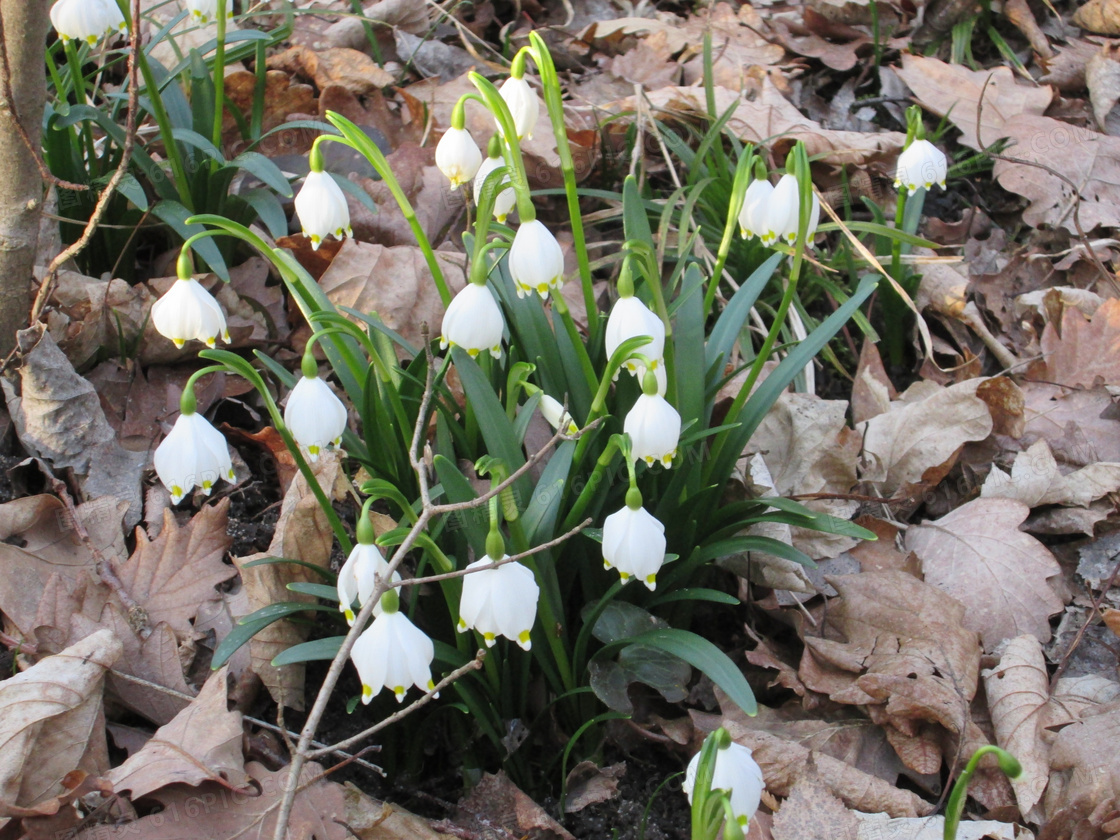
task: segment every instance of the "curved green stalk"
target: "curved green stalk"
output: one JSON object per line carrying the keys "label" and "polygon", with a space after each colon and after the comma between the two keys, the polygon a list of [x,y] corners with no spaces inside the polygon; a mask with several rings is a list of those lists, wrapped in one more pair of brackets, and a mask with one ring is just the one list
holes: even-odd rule
{"label": "curved green stalk", "polygon": [[723,270],[728,258],[736,224],[742,208],[750,174],[750,169],[753,158],[753,144],[748,144],[743,150],[736,168],[728,214],[715,265],[704,297],[703,310],[705,318],[710,315],[718,289]]}
{"label": "curved green stalk", "polygon": [[505,143],[503,153],[506,158],[512,187],[515,193],[520,221],[523,224],[536,219],[535,207],[532,202],[524,161],[512,116],[507,105],[497,89],[488,79],[473,71],[468,74],[469,79],[479,92],[485,105],[499,123]]}
{"label": "curved green stalk", "polygon": [[[233,0],[217,0],[217,26],[215,55],[213,67],[214,105],[215,110],[212,133],[212,142],[216,149],[221,150],[223,121],[225,98],[224,91],[226,32],[227,28],[226,7]],[[211,173],[215,172],[223,165],[216,160],[211,160],[210,165]]]}

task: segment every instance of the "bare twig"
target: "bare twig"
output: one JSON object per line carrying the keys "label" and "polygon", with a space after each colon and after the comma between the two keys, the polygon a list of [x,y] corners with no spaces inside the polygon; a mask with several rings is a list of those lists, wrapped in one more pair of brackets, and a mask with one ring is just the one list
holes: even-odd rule
{"label": "bare twig", "polygon": [[[108,208],[108,204],[120,183],[128,172],[136,139],[139,105],[139,52],[141,48],[140,22],[141,0],[131,0],[131,43],[128,63],[129,93],[125,136],[120,162],[101,195],[80,237],[52,260],[42,281],[30,312],[30,322],[34,323],[39,320],[48,301],[60,268],[68,261],[80,253],[89,243]],[[150,95],[158,95],[153,91]]]}

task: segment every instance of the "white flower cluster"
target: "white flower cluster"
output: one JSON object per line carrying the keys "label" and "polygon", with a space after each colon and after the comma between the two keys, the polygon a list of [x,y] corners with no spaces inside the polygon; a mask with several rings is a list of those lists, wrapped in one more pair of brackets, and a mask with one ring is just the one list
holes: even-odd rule
{"label": "white flower cluster", "polygon": [[51,22],[63,42],[71,40],[84,41],[92,46],[103,37],[127,30],[127,22],[116,0],[59,0],[49,9]]}
{"label": "white flower cluster", "polygon": [[[746,238],[758,237],[764,245],[771,246],[780,239],[791,245],[795,242],[799,228],[800,192],[797,177],[787,173],[780,178],[777,185],[773,186],[764,178],[755,179],[747,189],[738,219],[741,233]],[[811,246],[820,217],[820,201],[814,192],[812,200],[806,235],[806,243]]]}

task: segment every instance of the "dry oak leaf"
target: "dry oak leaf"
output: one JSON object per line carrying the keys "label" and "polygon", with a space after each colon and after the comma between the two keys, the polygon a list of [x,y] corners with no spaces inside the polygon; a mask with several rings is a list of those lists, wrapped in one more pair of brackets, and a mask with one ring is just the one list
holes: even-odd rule
{"label": "dry oak leaf", "polygon": [[529,836],[543,840],[575,840],[574,836],[548,815],[546,811],[513,783],[502,770],[495,774],[485,774],[469,795],[459,802],[456,823],[467,828],[496,827],[515,837]]}
{"label": "dry oak leaf", "polygon": [[1040,642],[1032,635],[1023,635],[1010,640],[1002,653],[998,666],[982,672],[991,717],[998,745],[1015,756],[1023,767],[1023,773],[1011,782],[1021,814],[1030,822],[1038,822],[1041,815],[1033,811],[1040,801],[1049,779],[1049,747],[1043,736],[1049,695],[1049,677]]}
{"label": "dry oak leaf", "polygon": [[245,789],[250,779],[244,771],[242,716],[240,712],[227,710],[227,687],[228,669],[224,667],[210,676],[197,697],[169,723],[160,728],[141,749],[111,771],[108,777],[117,792],[129,790],[134,801],[160,788],[177,783],[196,786],[208,780],[237,789]]}
{"label": "dry oak leaf", "polygon": [[236,569],[222,561],[233,539],[227,534],[229,502],[227,498],[202,508],[185,527],[180,527],[171,511],[165,511],[162,529],[157,539],[150,541],[141,529],[136,530],[136,550],[127,562],[112,564],[125,589],[146,612],[151,623],[167,622],[182,640],[193,636],[192,620],[202,603],[222,598],[214,587],[236,575]]}
{"label": "dry oak leaf", "polygon": [[774,840],[804,840],[811,837],[833,840],[858,840],[859,822],[853,813],[812,773],[808,773],[797,781],[773,820],[772,833]]}
{"label": "dry oak leaf", "polygon": [[1064,466],[1080,467],[1099,462],[1120,462],[1120,421],[1114,418],[1114,400],[1105,386],[1089,389],[1064,387],[1041,382],[1023,382],[1022,390],[1026,401],[1025,408],[1026,427],[1020,443],[1028,446],[1040,438],[1046,440],[1057,461]]}
{"label": "dry oak leaf", "polygon": [[840,595],[829,602],[815,636],[801,630],[806,647],[799,675],[808,688],[829,693],[834,701],[865,707],[877,723],[895,728],[906,737],[920,737],[924,723],[938,724],[954,734],[964,732],[968,719],[968,706],[977,689],[980,650],[975,633],[964,627],[965,609],[956,599],[902,571],[883,571],[826,578]]}
{"label": "dry oak leaf", "polygon": [[100,752],[105,753],[102,692],[105,673],[121,655],[122,647],[109,630],[101,630],[56,655],[46,657],[27,670],[0,683],[0,816],[6,816],[8,806],[29,807],[66,791],[63,779],[72,771],[85,769],[86,757],[97,739],[101,740]]}
{"label": "dry oak leaf", "polygon": [[321,90],[332,84],[342,85],[357,95],[363,95],[395,83],[395,77],[383,69],[369,56],[355,49],[341,47],[313,50],[305,46],[295,46],[267,59],[268,70],[281,70],[308,78]]}
{"label": "dry oak leaf", "polygon": [[1071,837],[1095,839],[1111,835],[1098,832],[1104,816],[1120,808],[1120,751],[1114,748],[1120,741],[1120,702],[1112,702],[1083,715],[1082,719],[1063,728],[1058,732],[1051,749],[1051,773],[1044,801],[1047,831],[1041,836],[1055,838]]}
{"label": "dry oak leaf", "polygon": [[1077,26],[1097,34],[1113,36],[1120,35],[1120,4],[1113,0],[1091,0],[1077,9],[1072,19]]}
{"label": "dry oak leaf", "polygon": [[965,606],[964,626],[980,633],[985,650],[993,650],[1002,640],[1028,633],[1043,641],[1050,639],[1049,617],[1063,609],[1063,601],[1047,583],[1048,578],[1058,575],[1061,570],[1050,551],[1034,538],[1018,529],[1030,512],[1026,504],[1009,499],[981,498],[968,502],[940,519],[908,527],[904,544],[921,558],[926,582],[948,593]]}
{"label": "dry oak leaf", "polygon": [[976,394],[985,379],[973,379],[944,388],[928,381],[918,381],[892,403],[890,411],[873,417],[861,425],[864,446],[861,479],[875,483],[880,494],[888,498],[899,492],[908,492],[918,484],[937,484],[951,468],[959,451],[966,442],[985,439],[992,431],[993,423],[989,406]]}
{"label": "dry oak leaf", "polygon": [[1098,126],[1103,133],[1114,135],[1120,134],[1120,112],[1115,108],[1120,100],[1120,45],[1106,44],[1089,61],[1086,70],[1086,79],[1095,118]]}
{"label": "dry oak leaf", "polygon": [[[253,795],[208,781],[197,787],[173,785],[156,791],[148,797],[162,805],[162,810],[129,822],[93,826],[74,835],[73,840],[199,840],[203,838],[235,838],[239,840],[272,840],[280,801],[289,783],[290,765],[272,773],[257,762],[250,762],[244,767],[260,792]],[[344,825],[346,810],[342,786],[323,778],[323,767],[310,761],[302,770],[285,840],[348,840],[351,836]]]}
{"label": "dry oak leaf", "polygon": [[1063,475],[1046,441],[1040,438],[1026,450],[1017,453],[1009,475],[994,464],[981,489],[981,498],[996,497],[1014,499],[1033,507],[1056,504],[1089,507],[1092,502],[1110,493],[1120,490],[1120,463],[1096,462],[1067,475]]}
{"label": "dry oak leaf", "polygon": [[[886,814],[869,814],[856,812],[855,816],[859,821],[859,840],[943,840],[945,819],[942,815],[919,818],[908,818],[892,819]],[[955,836],[956,840],[1027,840],[1034,837],[1030,832],[1016,833],[1015,825],[988,820],[980,821],[965,819],[960,822]]]}
{"label": "dry oak leaf", "polygon": [[1120,385],[1120,300],[1110,299],[1100,305],[1089,319],[1074,307],[1066,307],[1062,314],[1060,329],[1052,322],[1045,325],[1041,339],[1041,348],[1045,358],[1047,381],[1072,387],[1080,386],[1091,388],[1100,385]]}

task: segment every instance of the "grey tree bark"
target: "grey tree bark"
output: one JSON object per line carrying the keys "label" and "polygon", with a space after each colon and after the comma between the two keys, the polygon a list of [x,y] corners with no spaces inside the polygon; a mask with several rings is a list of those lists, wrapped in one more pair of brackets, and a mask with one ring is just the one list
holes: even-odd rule
{"label": "grey tree bark", "polygon": [[27,144],[39,150],[45,97],[45,42],[49,27],[50,0],[0,0],[0,47],[6,60],[0,62],[0,92],[11,92],[0,103],[0,357],[6,356],[14,346],[16,331],[25,326],[30,306],[32,275],[37,249],[44,185],[38,164]]}

